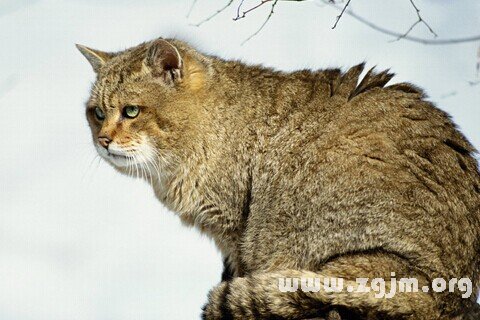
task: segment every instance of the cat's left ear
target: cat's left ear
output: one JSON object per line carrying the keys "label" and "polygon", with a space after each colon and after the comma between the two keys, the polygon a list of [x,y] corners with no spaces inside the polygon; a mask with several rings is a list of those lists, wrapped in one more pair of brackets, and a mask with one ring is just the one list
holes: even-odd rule
{"label": "cat's left ear", "polygon": [[165,40],[161,39],[156,39],[149,46],[145,60],[145,64],[150,70],[153,76],[160,79],[166,84],[171,85],[182,80],[183,74],[183,61],[176,47]]}
{"label": "cat's left ear", "polygon": [[76,44],[76,46],[81,53],[85,56],[92,66],[95,72],[98,73],[101,67],[109,60],[113,57],[112,53],[103,52],[98,50],[92,49],[82,45]]}

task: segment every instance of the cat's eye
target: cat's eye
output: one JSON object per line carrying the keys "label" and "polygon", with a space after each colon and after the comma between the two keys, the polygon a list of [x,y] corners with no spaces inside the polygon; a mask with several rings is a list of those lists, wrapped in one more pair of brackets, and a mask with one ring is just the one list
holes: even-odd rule
{"label": "cat's eye", "polygon": [[123,110],[123,116],[127,118],[133,118],[137,117],[140,111],[140,108],[137,106],[126,106]]}
{"label": "cat's eye", "polygon": [[105,115],[103,111],[98,107],[95,107],[94,112],[95,116],[97,120],[102,121],[105,119]]}

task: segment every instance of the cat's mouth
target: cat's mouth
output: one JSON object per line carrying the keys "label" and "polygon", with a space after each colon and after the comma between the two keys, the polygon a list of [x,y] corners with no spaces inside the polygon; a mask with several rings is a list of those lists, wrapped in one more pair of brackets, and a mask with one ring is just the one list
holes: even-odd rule
{"label": "cat's mouth", "polygon": [[135,165],[136,161],[135,157],[132,155],[127,154],[109,150],[105,150],[107,151],[106,158],[115,165],[119,167],[126,167],[131,165]]}
{"label": "cat's mouth", "polygon": [[100,155],[109,162],[118,167],[126,167],[130,165],[134,165],[136,161],[134,156],[130,154],[121,151],[113,150],[110,147],[108,150],[100,146],[97,146],[97,150]]}
{"label": "cat's mouth", "polygon": [[113,142],[109,144],[107,148],[104,147],[97,143],[96,148],[100,156],[116,168],[125,168],[134,171],[139,170],[144,173],[157,164],[154,163],[155,159],[153,153],[149,148],[149,146],[145,143],[141,144],[124,146]]}
{"label": "cat's mouth", "polygon": [[113,159],[122,159],[126,160],[133,159],[133,156],[129,155],[122,154],[116,153],[109,151],[107,151],[107,156]]}

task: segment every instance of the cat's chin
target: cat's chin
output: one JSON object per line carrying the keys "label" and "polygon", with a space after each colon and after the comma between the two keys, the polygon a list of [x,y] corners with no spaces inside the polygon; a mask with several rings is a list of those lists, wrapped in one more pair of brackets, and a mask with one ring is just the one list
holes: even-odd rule
{"label": "cat's chin", "polygon": [[102,157],[114,166],[120,168],[126,168],[128,167],[136,164],[135,160],[131,157],[129,157],[118,155],[112,154],[108,154],[105,158],[105,156]]}
{"label": "cat's chin", "polygon": [[110,152],[103,148],[97,146],[97,150],[100,156],[113,166],[119,168],[129,168],[127,167],[138,165],[138,164],[135,158],[130,156],[123,155],[119,153],[115,152],[115,153]]}

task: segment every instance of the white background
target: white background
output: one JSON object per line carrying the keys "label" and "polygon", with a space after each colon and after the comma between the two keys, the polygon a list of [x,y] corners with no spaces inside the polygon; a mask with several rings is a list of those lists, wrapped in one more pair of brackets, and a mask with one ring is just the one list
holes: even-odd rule
{"label": "white background", "polygon": [[[410,81],[424,88],[439,107],[449,112],[476,147],[480,147],[480,86],[470,87],[466,81],[475,80],[476,53],[479,42],[453,46],[427,46],[404,41],[390,42],[391,38],[375,32],[345,15],[336,30],[331,30],[337,11],[314,2],[299,3],[280,2],[271,21],[259,35],[241,47],[241,42],[258,28],[268,12],[267,6],[234,23],[235,6],[198,28],[190,25],[213,13],[227,1],[199,0],[190,17],[185,18],[192,1],[62,0],[0,0],[0,320],[47,320],[197,319],[208,291],[220,278],[221,258],[210,240],[185,227],[155,199],[150,189],[140,181],[120,176],[106,164],[96,159],[83,109],[94,74],[85,59],[75,49],[74,42],[109,51],[119,50],[159,36],[177,36],[192,43],[204,52],[287,70],[302,68],[349,67],[366,59],[370,67],[389,68],[398,74],[394,81]],[[462,1],[462,5],[444,0],[417,0],[422,13],[441,37],[471,35],[480,30],[480,2],[476,0]],[[417,19],[415,13],[407,0],[383,1],[359,1],[351,1],[354,10],[381,25],[403,32]],[[428,31],[420,24],[413,34],[429,37]],[[245,0],[247,7],[256,4],[258,0]]]}

